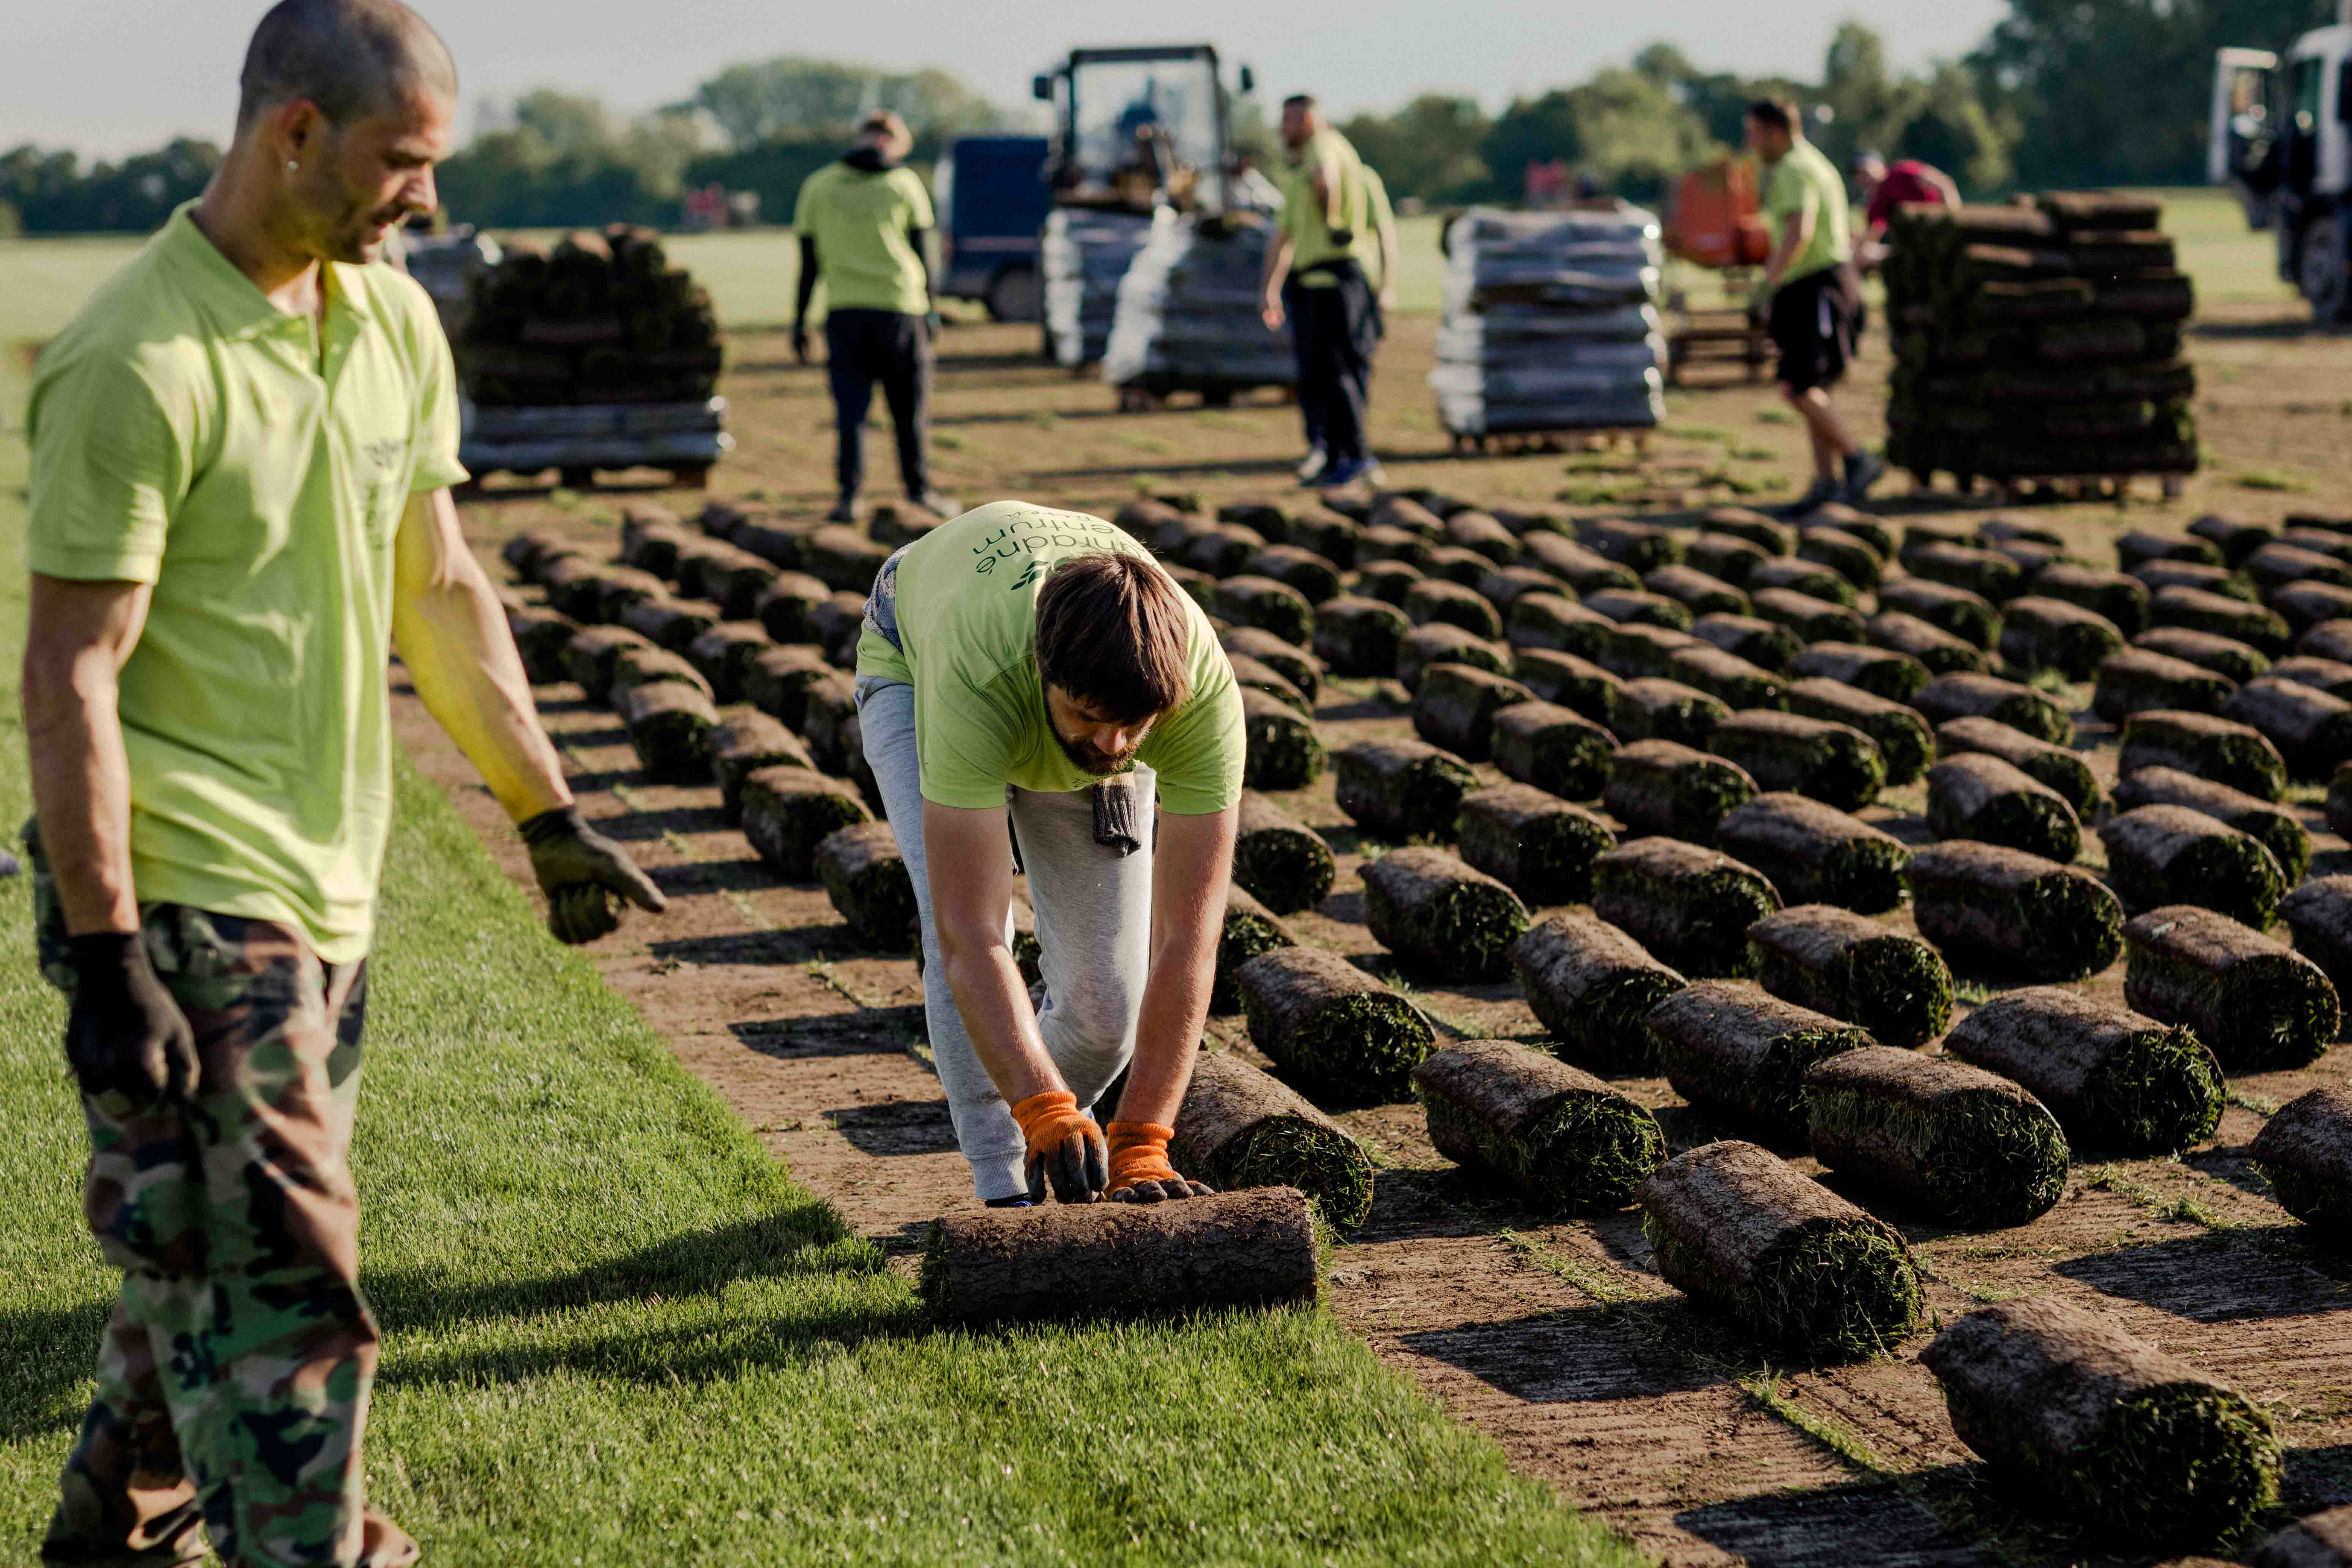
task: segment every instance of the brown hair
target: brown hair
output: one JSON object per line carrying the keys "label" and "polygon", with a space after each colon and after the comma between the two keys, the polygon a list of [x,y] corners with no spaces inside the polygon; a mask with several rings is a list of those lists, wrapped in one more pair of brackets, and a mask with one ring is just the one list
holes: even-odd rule
{"label": "brown hair", "polygon": [[1066,559],[1052,571],[1038,592],[1036,603],[1036,657],[1042,680],[1106,717],[1122,722],[1139,721],[1180,708],[1191,696],[1189,661],[1192,630],[1183,592],[1167,574],[1144,556],[1103,552]]}
{"label": "brown hair", "polygon": [[1744,110],[1747,116],[1775,131],[1792,132],[1796,129],[1800,115],[1792,100],[1780,98],[1759,98],[1749,102]]}

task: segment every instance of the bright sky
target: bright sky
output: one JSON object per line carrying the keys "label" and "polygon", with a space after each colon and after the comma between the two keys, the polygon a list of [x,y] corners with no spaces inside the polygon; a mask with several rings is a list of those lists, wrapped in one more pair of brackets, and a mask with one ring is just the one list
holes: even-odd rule
{"label": "bright sky", "polygon": [[[1535,0],[1199,0],[1158,10],[1162,25],[1139,24],[1142,9],[977,0],[852,0],[829,5],[763,0],[415,0],[453,46],[469,107],[547,84],[596,94],[632,112],[679,99],[723,64],[789,52],[900,68],[941,65],[1007,106],[1026,101],[1028,79],[1074,45],[1204,40],[1257,68],[1261,93],[1313,89],[1340,113],[1394,105],[1424,89],[1468,92],[1497,109],[1511,97],[1572,82],[1660,37],[1676,42],[1700,67],[1814,76],[1836,24],[1851,16],[1882,31],[1899,67],[1966,53],[2006,10],[2004,0],[1671,0],[1656,5],[1541,4]],[[261,0],[0,0],[0,150],[27,141],[114,157],[188,132],[226,142],[233,116],[236,72]]]}

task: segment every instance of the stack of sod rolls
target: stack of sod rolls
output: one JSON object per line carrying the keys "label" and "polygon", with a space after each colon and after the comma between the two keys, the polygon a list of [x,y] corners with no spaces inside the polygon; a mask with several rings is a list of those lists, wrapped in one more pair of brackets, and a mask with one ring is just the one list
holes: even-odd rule
{"label": "stack of sod rolls", "polygon": [[1111,323],[1101,352],[1102,380],[1112,386],[1159,395],[1185,390],[1224,397],[1262,385],[1290,386],[1296,382],[1296,361],[1286,335],[1265,326],[1258,310],[1257,285],[1272,236],[1261,214],[1192,216],[1162,206],[1118,283]]}
{"label": "stack of sod rolls", "polygon": [[499,265],[474,279],[469,311],[454,350],[458,374],[468,396],[482,408],[619,404],[698,404],[711,397],[722,360],[717,321],[709,296],[685,270],[671,267],[656,234],[615,224],[601,233],[573,232],[551,247],[510,243]]}

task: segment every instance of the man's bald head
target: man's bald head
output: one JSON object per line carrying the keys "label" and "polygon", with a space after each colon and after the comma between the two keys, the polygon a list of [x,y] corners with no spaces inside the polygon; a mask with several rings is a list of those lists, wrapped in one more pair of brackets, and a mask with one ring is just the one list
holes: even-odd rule
{"label": "man's bald head", "polygon": [[239,129],[245,128],[271,108],[299,100],[312,102],[330,123],[341,127],[384,107],[408,92],[422,90],[453,102],[457,89],[457,70],[446,45],[420,16],[398,0],[282,0],[266,14],[253,36],[240,76]]}

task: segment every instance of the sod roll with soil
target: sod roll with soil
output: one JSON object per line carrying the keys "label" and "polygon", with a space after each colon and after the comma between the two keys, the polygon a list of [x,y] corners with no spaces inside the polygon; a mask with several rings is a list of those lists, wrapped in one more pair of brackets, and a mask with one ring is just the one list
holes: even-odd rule
{"label": "sod roll with soil", "polygon": [[1400,646],[1412,626],[1401,609],[1377,599],[1349,595],[1327,601],[1318,609],[1311,644],[1313,653],[1335,674],[1345,677],[1388,677],[1395,672]]}
{"label": "sod roll with soil", "polygon": [[614,669],[620,656],[628,649],[654,650],[655,645],[640,633],[619,626],[584,626],[569,639],[564,651],[565,668],[570,679],[581,688],[591,702],[604,703],[610,699]]}
{"label": "sod roll with soil", "polygon": [[1887,647],[1846,642],[1818,642],[1803,649],[1789,663],[1788,673],[1791,679],[1829,679],[1893,701],[1906,701],[1928,682],[1932,675],[1924,664],[1907,655]]}
{"label": "sod roll with soil", "polygon": [[1988,718],[2006,724],[2053,743],[2064,743],[2072,738],[2073,722],[2063,709],[2046,695],[2029,687],[1987,675],[1958,673],[1936,678],[1914,697],[1911,703],[1937,725],[1965,717]]}
{"label": "sod roll with soil", "polygon": [[2126,924],[2126,1003],[2145,1015],[2191,1029],[2228,1071],[2238,1072],[2294,1068],[2318,1059],[2336,1036],[2341,1013],[2336,986],[2315,963],[2256,930],[2208,908],[2179,904],[2151,910]]}
{"label": "sod roll with soil", "polygon": [[1639,677],[1627,679],[1620,691],[1613,731],[1619,738],[1628,742],[1659,740],[1694,746],[1704,746],[1716,727],[1730,716],[1730,709],[1719,700],[1675,680],[1656,677]]}
{"label": "sod roll with soil", "polygon": [[2073,861],[2081,851],[2081,827],[2073,806],[2061,795],[2000,758],[1973,751],[1951,757],[1928,771],[1926,820],[1937,838],[1975,840],[2003,846],[2061,862]]}
{"label": "sod roll with soil", "polygon": [[2236,1535],[2276,1502],[2283,1462],[2277,1438],[2263,1408],[2195,1366],[2132,1338],[2106,1317],[2053,1296],[2001,1301],[1962,1317],[1939,1334],[1920,1357],[1943,1387],[1954,1430],[2005,1482],[2039,1495],[2052,1510],[2104,1539],[2129,1539],[2179,1550],[2212,1545]]}
{"label": "sod roll with soil", "polygon": [[2064,746],[2054,744],[1987,718],[1964,718],[1948,721],[1936,729],[1937,742],[1943,756],[1948,759],[1972,753],[1983,753],[2003,761],[2062,796],[2079,820],[2094,812],[2101,797],[2100,783],[2084,757]]}
{"label": "sod roll with soil", "polygon": [[1780,1143],[1801,1141],[1804,1124],[1803,1075],[1819,1060],[1875,1043],[1864,1028],[1774,996],[1749,981],[1698,981],[1660,1002],[1645,1018],[1656,1059],[1674,1088],[1704,1112]]}
{"label": "sod roll with soil", "polygon": [[1756,795],[1756,782],[1736,764],[1671,741],[1639,741],[1620,747],[1612,758],[1610,773],[1601,796],[1605,808],[1635,833],[1710,842],[1722,816]]}
{"label": "sod roll with soil", "polygon": [[1496,714],[1507,708],[1536,701],[1534,693],[1515,679],[1465,664],[1440,663],[1426,669],[1413,693],[1412,710],[1412,727],[1422,739],[1472,762],[1487,760],[1491,752]]}
{"label": "sod roll with soil", "polygon": [[1296,945],[1296,936],[1278,917],[1238,885],[1231,885],[1229,889],[1216,952],[1211,1007],[1213,1012],[1229,1015],[1242,1006],[1234,977],[1241,966],[1264,952],[1281,947]]}
{"label": "sod roll with soil", "polygon": [[1876,595],[1880,612],[1893,611],[1912,616],[1982,650],[1991,650],[1998,639],[2000,613],[1988,599],[1969,590],[1915,576],[1882,584]]}
{"label": "sod roll with soil", "polygon": [[[1778,557],[1751,567],[1746,584],[1751,594],[1769,592],[1796,595],[1850,610],[1857,599],[1855,585],[1832,568],[1800,557]],[[1808,641],[1824,639],[1809,637]]]}
{"label": "sod roll with soil", "polygon": [[1832,904],[1794,905],[1755,922],[1748,931],[1755,974],[1767,992],[1796,1005],[1859,1025],[1880,1043],[1915,1048],[1942,1032],[1951,1017],[1953,981],[1941,955],[1929,944]]}
{"label": "sod roll with soil", "polygon": [[1279,674],[1311,702],[1320,695],[1322,663],[1305,648],[1255,627],[1231,627],[1220,633],[1220,641],[1230,656],[1253,658]]}
{"label": "sod roll with soil", "polygon": [[2261,842],[2277,862],[2288,886],[2299,881],[2309,866],[2312,851],[2310,834],[2292,809],[2264,802],[2231,787],[2169,768],[2148,767],[2121,776],[2114,795],[2119,811],[2165,804],[2198,812]]}
{"label": "sod roll with soil", "polygon": [[1445,850],[1426,846],[1397,848],[1361,868],[1366,923],[1375,939],[1414,972],[1451,982],[1494,978],[1504,971],[1509,948],[1528,927],[1528,910],[1506,884]]}
{"label": "sod roll with soil", "polygon": [[1412,1086],[1425,1113],[1431,1142],[1448,1159],[1501,1180],[1541,1210],[1571,1214],[1621,1209],[1665,1157],[1664,1138],[1650,1110],[1586,1071],[1517,1042],[1491,1039],[1455,1041],[1412,1069]]}
{"label": "sod roll with soil", "polygon": [[1850,726],[1869,737],[1879,749],[1886,787],[1898,787],[1918,780],[1934,755],[1934,741],[1927,721],[1915,709],[1822,677],[1790,682],[1784,694],[1789,711],[1804,718]]}
{"label": "sod roll with soil", "polygon": [[1591,896],[1593,859],[1617,847],[1617,835],[1600,816],[1529,785],[1515,783],[1481,789],[1463,798],[1455,836],[1463,860],[1503,882],[1523,898],[1537,906],[1584,900]]}
{"label": "sod roll with soil", "polygon": [[1397,842],[1419,837],[1443,837],[1452,829],[1463,797],[1479,786],[1475,773],[1459,758],[1421,741],[1360,741],[1333,753],[1337,805],[1365,832]]}
{"label": "sod roll with soil", "polygon": [[1697,618],[1691,630],[1696,637],[1769,672],[1780,672],[1804,647],[1801,639],[1786,626],[1751,616],[1717,613]]}
{"label": "sod roll with soil", "polygon": [[1949,839],[1915,851],[1906,873],[1913,896],[1916,921],[1923,936],[1945,949],[1965,967],[1984,968],[2045,980],[2084,979],[2111,963],[2121,951],[2122,910],[2115,896],[2088,871],[1994,844]]}
{"label": "sod roll with soil", "polygon": [[911,879],[898,848],[895,836],[887,822],[866,822],[837,829],[816,846],[813,858],[818,875],[835,910],[861,941],[873,948],[902,952],[916,945],[919,935],[917,906]]}
{"label": "sod roll with soil", "polygon": [[2254,679],[2272,668],[2272,659],[2249,645],[2227,637],[2176,627],[2157,627],[2134,637],[2134,647],[2193,663],[2237,684]]}
{"label": "sod roll with soil", "polygon": [[2222,717],[2258,730],[2276,747],[2292,778],[2315,782],[2326,780],[2337,765],[2352,758],[2352,703],[2316,687],[2274,674],[2262,677],[2240,688],[2221,708]]}
{"label": "sod roll with soil", "polygon": [[1897,1197],[1958,1226],[1983,1229],[2020,1225],[2048,1210],[2063,1193],[2069,1163],[2067,1144],[2056,1120],[2031,1093],[2011,1079],[1955,1061],[1883,1045],[1844,1053],[1816,1064],[1804,1078],[1808,1138],[1814,1157],[1835,1173]]}
{"label": "sod roll with soil", "polygon": [[2272,742],[2250,725],[2196,712],[2167,710],[2136,713],[2123,722],[2117,773],[2128,773],[2147,766],[2168,767],[2224,784],[2273,804],[2284,798],[2286,778],[2285,763]]}
{"label": "sod roll with soil", "polygon": [[1732,1317],[1748,1334],[1776,1349],[1826,1359],[1859,1359],[1883,1351],[1909,1332],[1920,1316],[1921,1290],[1914,1262],[1897,1232],[1753,1143],[1726,1141],[1703,1145],[1666,1162],[1637,1192],[1658,1273],[1684,1293]]}
{"label": "sod roll with soil", "polygon": [[1355,1137],[1281,1081],[1236,1057],[1221,1051],[1204,1051],[1196,1059],[1190,1085],[1173,1123],[1171,1162],[1191,1177],[1224,1191],[1290,1186],[1303,1193],[1327,1223],[1344,1233],[1360,1226],[1371,1210],[1375,1167]]}
{"label": "sod roll with soil", "polygon": [[1496,607],[1475,589],[1441,578],[1425,578],[1410,585],[1400,606],[1416,626],[1437,623],[1450,625],[1486,640],[1499,639],[1504,634],[1504,622]]}
{"label": "sod roll with soil", "polygon": [[1771,673],[1744,658],[1710,645],[1679,647],[1667,656],[1667,677],[1716,698],[1731,709],[1780,709],[1785,705],[1780,682]]}
{"label": "sod roll with soil", "polygon": [[2290,1101],[2268,1119],[2250,1147],[2251,1157],[2283,1207],[2323,1235],[2330,1246],[2341,1246],[2352,1234],[2352,1087],[2326,1083]]}
{"label": "sod roll with soil", "polygon": [[1273,697],[1302,717],[1310,720],[1314,717],[1314,703],[1284,675],[1252,657],[1228,653],[1228,661],[1235,684],[1245,689],[1255,689]]}
{"label": "sod roll with soil", "polygon": [[2056,1116],[2075,1149],[2131,1153],[2169,1153],[2199,1142],[2213,1130],[2223,1109],[2224,1079],[2211,1052],[2189,1030],[2063,987],[2046,985],[2006,993],[1976,1008],[1944,1037],[1946,1053],[2024,1084]]}
{"label": "sod roll with soil", "polygon": [[1319,902],[1329,891],[1337,871],[1332,853],[1323,838],[1261,795],[1244,790],[1241,804],[1233,866],[1234,880],[1277,915],[1293,913]]}
{"label": "sod roll with soil", "polygon": [[2222,594],[2180,584],[2158,587],[2152,596],[2152,616],[2157,625],[2200,631],[2242,642],[2273,658],[2286,652],[2291,632],[2284,619],[2274,611]]}
{"label": "sod roll with soil", "polygon": [[932,1226],[920,1267],[920,1294],[938,1321],[966,1326],[1090,1317],[1153,1317],[1225,1308],[1256,1309],[1314,1302],[1319,1287],[1317,1240],[1307,1198],[1295,1187],[1262,1187],[1152,1205],[1105,1204],[961,1212],[942,1216]]}
{"label": "sod roll with soil", "polygon": [[1409,1097],[1409,1073],[1432,1049],[1434,1037],[1429,1024],[1407,999],[1330,951],[1284,946],[1244,963],[1235,974],[1252,1043],[1303,1089],[1358,1103],[1391,1103]]}
{"label": "sod roll with soil", "polygon": [[1883,610],[1865,624],[1865,637],[1871,644],[1906,655],[1924,668],[1931,677],[1954,672],[1984,672],[1989,668],[1985,651],[1919,617],[1896,610]]}
{"label": "sod roll with soil", "polygon": [[719,720],[708,696],[692,687],[674,681],[657,681],[633,687],[621,696],[619,707],[630,741],[648,778],[667,784],[699,784],[710,781],[710,738]]}
{"label": "sod roll with soil", "polygon": [[2088,680],[2105,659],[2125,647],[2125,634],[2114,622],[2094,609],[2056,598],[2029,595],[2006,604],[1999,652],[2012,668],[2026,672],[2054,670],[2069,680]]}
{"label": "sod roll with soil", "polygon": [[1321,776],[1326,767],[1326,752],[1314,722],[1276,698],[1252,687],[1241,690],[1245,744],[1245,778],[1249,788],[1263,790],[1301,789]]}
{"label": "sod roll with soil", "polygon": [[1739,766],[1766,791],[1791,791],[1812,797],[1841,810],[1857,810],[1874,802],[1885,780],[1885,764],[1871,737],[1852,726],[1794,713],[1752,710],[1732,715],[1715,727],[1705,742],[1707,749]]}
{"label": "sod roll with soil", "polygon": [[2234,681],[2203,666],[2142,647],[2132,647],[2110,655],[2097,668],[2092,705],[2098,716],[2118,725],[2137,713],[2164,710],[2211,713],[2220,711],[2236,689]]}
{"label": "sod roll with soil", "polygon": [[2270,925],[2286,882],[2280,865],[2257,840],[2202,813],[2182,806],[2158,804],[2121,812],[2099,827],[2112,880],[2128,900],[2141,908],[2197,903],[2261,930]]}
{"label": "sod roll with soil", "polygon": [[1414,628],[1398,643],[1394,677],[1410,690],[1416,689],[1430,668],[1444,664],[1465,664],[1500,675],[1509,668],[1510,652],[1506,645],[1491,642],[1450,625],[1434,623]]}
{"label": "sod roll with soil", "polygon": [[2301,1519],[2270,1537],[2249,1559],[2251,1568],[2352,1568],[2352,1506],[2339,1506]]}
{"label": "sod roll with soil", "polygon": [[2320,966],[2341,991],[2352,982],[2352,875],[2340,874],[2310,878],[2282,899],[2279,912],[2292,929],[2296,950]]}
{"label": "sod roll with soil", "polygon": [[1764,875],[1728,856],[1684,841],[1656,837],[1636,839],[1595,859],[1593,903],[1594,913],[1633,937],[1665,963],[1689,975],[1736,976],[1747,973],[1749,958],[1745,934],[1750,924],[1782,906],[1778,891]]}
{"label": "sod roll with soil", "polygon": [[1767,587],[1752,594],[1751,612],[1762,619],[1785,626],[1805,643],[1832,642],[1859,642],[1864,635],[1864,619],[1857,612],[1840,604],[1780,587]]}
{"label": "sod roll with soil", "polygon": [[1612,641],[1615,624],[1563,595],[1533,591],[1514,600],[1507,618],[1507,637],[1514,647],[1532,647],[1569,653],[1598,663]]}
{"label": "sod roll with soil", "polygon": [[805,767],[778,766],[760,770],[749,774],[742,784],[740,819],[745,837],[759,856],[790,880],[805,881],[814,877],[816,847],[839,828],[870,820],[870,814],[853,785]]}
{"label": "sod roll with soil", "polygon": [[1554,1054],[1600,1073],[1643,1072],[1653,1066],[1651,1038],[1643,1020],[1652,1008],[1687,984],[1680,973],[1662,964],[1627,933],[1596,916],[1569,913],[1551,916],[1533,926],[1514,944],[1509,956],[1530,1009],[1548,1033]]}
{"label": "sod roll with soil", "polygon": [[1726,816],[1717,826],[1715,842],[1726,852],[1763,873],[1784,898],[1804,903],[1837,904],[1866,913],[1895,908],[1903,895],[1902,871],[1910,856],[1906,847],[1888,834],[1822,802],[1790,792],[1762,794]]}
{"label": "sod roll with soil", "polygon": [[797,732],[806,719],[808,690],[833,672],[821,649],[812,644],[772,647],[756,656],[743,680],[745,697],[753,706],[773,717]]}
{"label": "sod roll with soil", "polygon": [[744,784],[754,772],[772,767],[808,768],[814,766],[803,744],[777,720],[752,708],[740,706],[721,710],[708,740],[711,771],[721,790],[722,811],[730,822],[740,821]]}
{"label": "sod roll with soil", "polygon": [[1622,683],[1620,678],[1580,657],[1551,649],[1522,647],[1514,650],[1512,677],[1528,689],[1539,700],[1568,708],[1595,724],[1606,727],[1612,724]]}
{"label": "sod roll with soil", "polygon": [[507,609],[507,621],[529,679],[533,685],[549,684],[569,679],[570,671],[566,653],[572,640],[582,629],[575,622],[551,609],[535,606]]}
{"label": "sod roll with soil", "polygon": [[[2150,616],[2149,592],[2146,585],[2125,573],[2103,570],[2070,562],[2057,562],[2041,568],[2028,585],[2034,598],[2061,601],[2095,612],[2126,636],[2137,636],[2147,628]],[[2011,613],[2026,601],[2021,600],[2007,607]]]}
{"label": "sod roll with soil", "polygon": [[1496,769],[1514,781],[1538,786],[1568,798],[1591,799],[1601,794],[1608,779],[1617,740],[1608,730],[1561,706],[1543,701],[1525,701],[1501,709],[1495,714],[1489,746]]}

